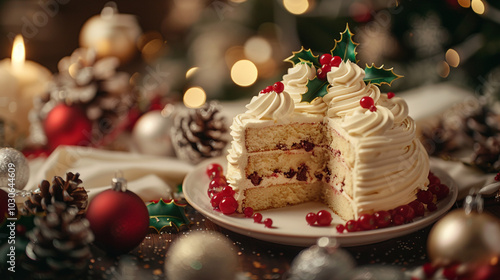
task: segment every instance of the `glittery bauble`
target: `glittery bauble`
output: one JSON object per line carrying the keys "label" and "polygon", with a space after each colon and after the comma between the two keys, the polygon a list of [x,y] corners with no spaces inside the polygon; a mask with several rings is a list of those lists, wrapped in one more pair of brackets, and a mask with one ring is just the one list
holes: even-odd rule
{"label": "glittery bauble", "polygon": [[463,209],[458,209],[451,212],[441,219],[434,225],[429,234],[427,247],[429,258],[435,265],[448,265],[455,262],[462,263],[474,262],[488,264],[500,257],[500,223],[498,219],[491,215],[486,213],[480,213],[473,211],[467,214]]}
{"label": "glittery bauble", "polygon": [[105,6],[100,15],[93,16],[84,24],[80,32],[80,46],[95,49],[99,57],[114,56],[120,59],[122,63],[129,61],[134,56],[137,51],[136,42],[142,32],[135,16],[127,14],[119,14],[116,5]]}
{"label": "glittery bauble", "polygon": [[238,263],[238,259],[236,249],[228,239],[220,233],[212,232],[191,232],[189,235],[182,237],[174,242],[167,253],[165,264],[165,271],[168,279],[185,280],[210,280],[214,279],[221,280],[234,280],[236,275],[236,270]]}
{"label": "glittery bauble", "polygon": [[175,154],[170,134],[170,130],[173,124],[173,117],[168,114],[166,114],[162,111],[155,110],[148,112],[139,118],[134,127],[132,133],[133,139],[139,151],[140,152],[145,154],[165,156],[174,156]]}
{"label": "glittery bauble", "polygon": [[338,247],[336,240],[332,238],[323,237],[318,240],[317,244],[310,247],[304,250],[293,260],[289,274],[289,280],[308,280],[312,279],[319,280],[324,280],[345,279],[346,275],[355,267],[355,262],[349,254]]}
{"label": "glittery bauble", "polygon": [[43,126],[48,142],[49,148],[54,149],[60,145],[73,145],[86,146],[91,144],[92,127],[92,123],[86,116],[84,111],[77,107],[68,106],[64,104],[59,104],[54,107],[47,115],[43,122]]}
{"label": "glittery bauble", "polygon": [[12,148],[7,147],[0,149],[0,186],[5,187],[12,187],[19,189],[23,189],[26,185],[29,179],[30,173],[29,165],[27,160],[21,152],[17,150]]}
{"label": "glittery bauble", "polygon": [[127,253],[139,245],[143,240],[147,234],[149,226],[149,214],[146,205],[139,196],[129,190],[117,188],[114,181],[113,189],[104,191],[96,195],[91,201],[87,210],[86,217],[90,224],[90,227],[94,234],[96,245],[110,254],[117,255]]}

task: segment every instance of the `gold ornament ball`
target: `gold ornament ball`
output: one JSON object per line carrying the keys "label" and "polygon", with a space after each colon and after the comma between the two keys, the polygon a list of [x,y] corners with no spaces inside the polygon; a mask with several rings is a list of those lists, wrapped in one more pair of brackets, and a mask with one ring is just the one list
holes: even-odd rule
{"label": "gold ornament ball", "polygon": [[468,214],[465,213],[464,209],[458,209],[451,212],[438,221],[431,230],[428,237],[427,248],[430,261],[437,265],[448,265],[455,262],[462,263],[472,263],[489,264],[497,260],[500,255],[500,223],[497,218],[487,213],[479,213],[474,211]]}
{"label": "gold ornament ball", "polygon": [[137,51],[136,43],[142,31],[136,19],[133,15],[125,14],[119,14],[115,6],[108,6],[103,8],[101,14],[92,17],[85,22],[80,32],[80,46],[95,50],[99,58],[111,56],[119,58],[122,64],[126,63],[132,59]]}
{"label": "gold ornament ball", "polygon": [[11,187],[22,190],[28,182],[30,175],[30,171],[29,164],[27,160],[21,152],[13,148],[8,147],[0,148],[0,187]]}
{"label": "gold ornament ball", "polygon": [[184,280],[210,280],[214,279],[221,280],[232,280],[236,279],[236,271],[238,264],[238,258],[236,249],[229,239],[217,232],[192,232],[188,235],[180,238],[174,241],[167,253],[165,263],[165,271],[167,279]]}

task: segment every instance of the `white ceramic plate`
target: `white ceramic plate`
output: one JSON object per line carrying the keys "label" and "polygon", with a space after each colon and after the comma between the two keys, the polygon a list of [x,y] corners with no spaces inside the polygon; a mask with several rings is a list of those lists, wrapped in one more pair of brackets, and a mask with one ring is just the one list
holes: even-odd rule
{"label": "white ceramic plate", "polygon": [[442,182],[450,187],[450,192],[448,196],[437,204],[438,210],[431,213],[426,212],[425,216],[417,219],[410,223],[382,229],[341,234],[337,232],[335,226],[344,221],[334,214],[332,225],[328,227],[309,226],[305,220],[306,213],[327,209],[323,203],[313,202],[277,209],[258,211],[263,215],[263,219],[270,217],[273,221],[273,228],[266,228],[262,223],[254,223],[252,218],[246,218],[241,214],[226,215],[214,210],[210,204],[210,200],[207,194],[209,179],[205,172],[207,165],[212,162],[218,163],[226,167],[226,158],[215,158],[201,163],[184,178],[183,191],[186,199],[195,209],[218,225],[234,232],[262,240],[281,244],[299,246],[310,246],[316,243],[317,239],[324,236],[335,237],[342,246],[354,246],[374,243],[405,235],[423,228],[431,224],[445,214],[455,202],[458,194],[457,186],[454,182],[444,171],[431,167],[432,172],[440,178]]}

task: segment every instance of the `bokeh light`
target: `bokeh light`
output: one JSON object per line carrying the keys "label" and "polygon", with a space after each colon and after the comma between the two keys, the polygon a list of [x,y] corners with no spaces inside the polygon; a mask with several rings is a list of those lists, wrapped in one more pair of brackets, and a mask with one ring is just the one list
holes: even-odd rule
{"label": "bokeh light", "polygon": [[480,0],[472,0],[471,5],[472,10],[477,14],[481,15],[484,14],[485,10],[485,4]]}
{"label": "bokeh light", "polygon": [[469,8],[471,4],[471,1],[469,0],[458,0],[458,3],[461,7],[465,8]]}
{"label": "bokeh light", "polygon": [[297,15],[303,14],[308,11],[309,7],[310,7],[309,2],[308,0],[283,0],[283,4],[286,10],[291,13]]}
{"label": "bokeh light", "polygon": [[199,68],[200,67],[193,67],[189,69],[186,72],[186,79],[188,79],[196,73]]}
{"label": "bokeh light", "polygon": [[196,108],[201,107],[204,103],[205,105],[206,98],[206,94],[204,90],[200,87],[191,87],[184,93],[183,100],[184,105],[189,108]]}
{"label": "bokeh light", "polygon": [[257,68],[255,64],[249,60],[244,59],[236,62],[231,68],[231,78],[235,84],[244,87],[250,86],[256,82],[258,76],[258,72]]}
{"label": "bokeh light", "polygon": [[445,55],[446,61],[451,67],[458,67],[460,63],[460,57],[457,51],[453,49],[448,49]]}
{"label": "bokeh light", "polygon": [[253,61],[258,63],[262,63],[270,59],[272,54],[272,48],[270,44],[267,40],[262,37],[258,36],[250,37],[246,42],[244,46],[244,52],[246,57]]}
{"label": "bokeh light", "polygon": [[437,71],[440,77],[441,76],[443,78],[447,78],[449,76],[450,72],[450,68],[449,64],[445,61],[441,61],[437,66]]}

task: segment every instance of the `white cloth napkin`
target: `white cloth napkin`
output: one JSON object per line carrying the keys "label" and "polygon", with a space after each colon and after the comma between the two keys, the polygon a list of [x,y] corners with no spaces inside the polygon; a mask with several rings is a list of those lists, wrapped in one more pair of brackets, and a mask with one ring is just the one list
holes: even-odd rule
{"label": "white cloth napkin", "polygon": [[35,190],[42,179],[51,181],[54,176],[61,176],[64,180],[66,172],[80,173],[83,185],[88,192],[90,200],[101,191],[111,188],[111,179],[121,174],[123,178],[127,180],[127,188],[137,194],[145,201],[156,200],[160,198],[169,199],[174,188],[181,183],[186,174],[192,170],[193,166],[174,158],[160,157],[123,152],[109,151],[86,147],[60,146],[46,159],[32,161],[30,165],[30,179],[24,190]]}

